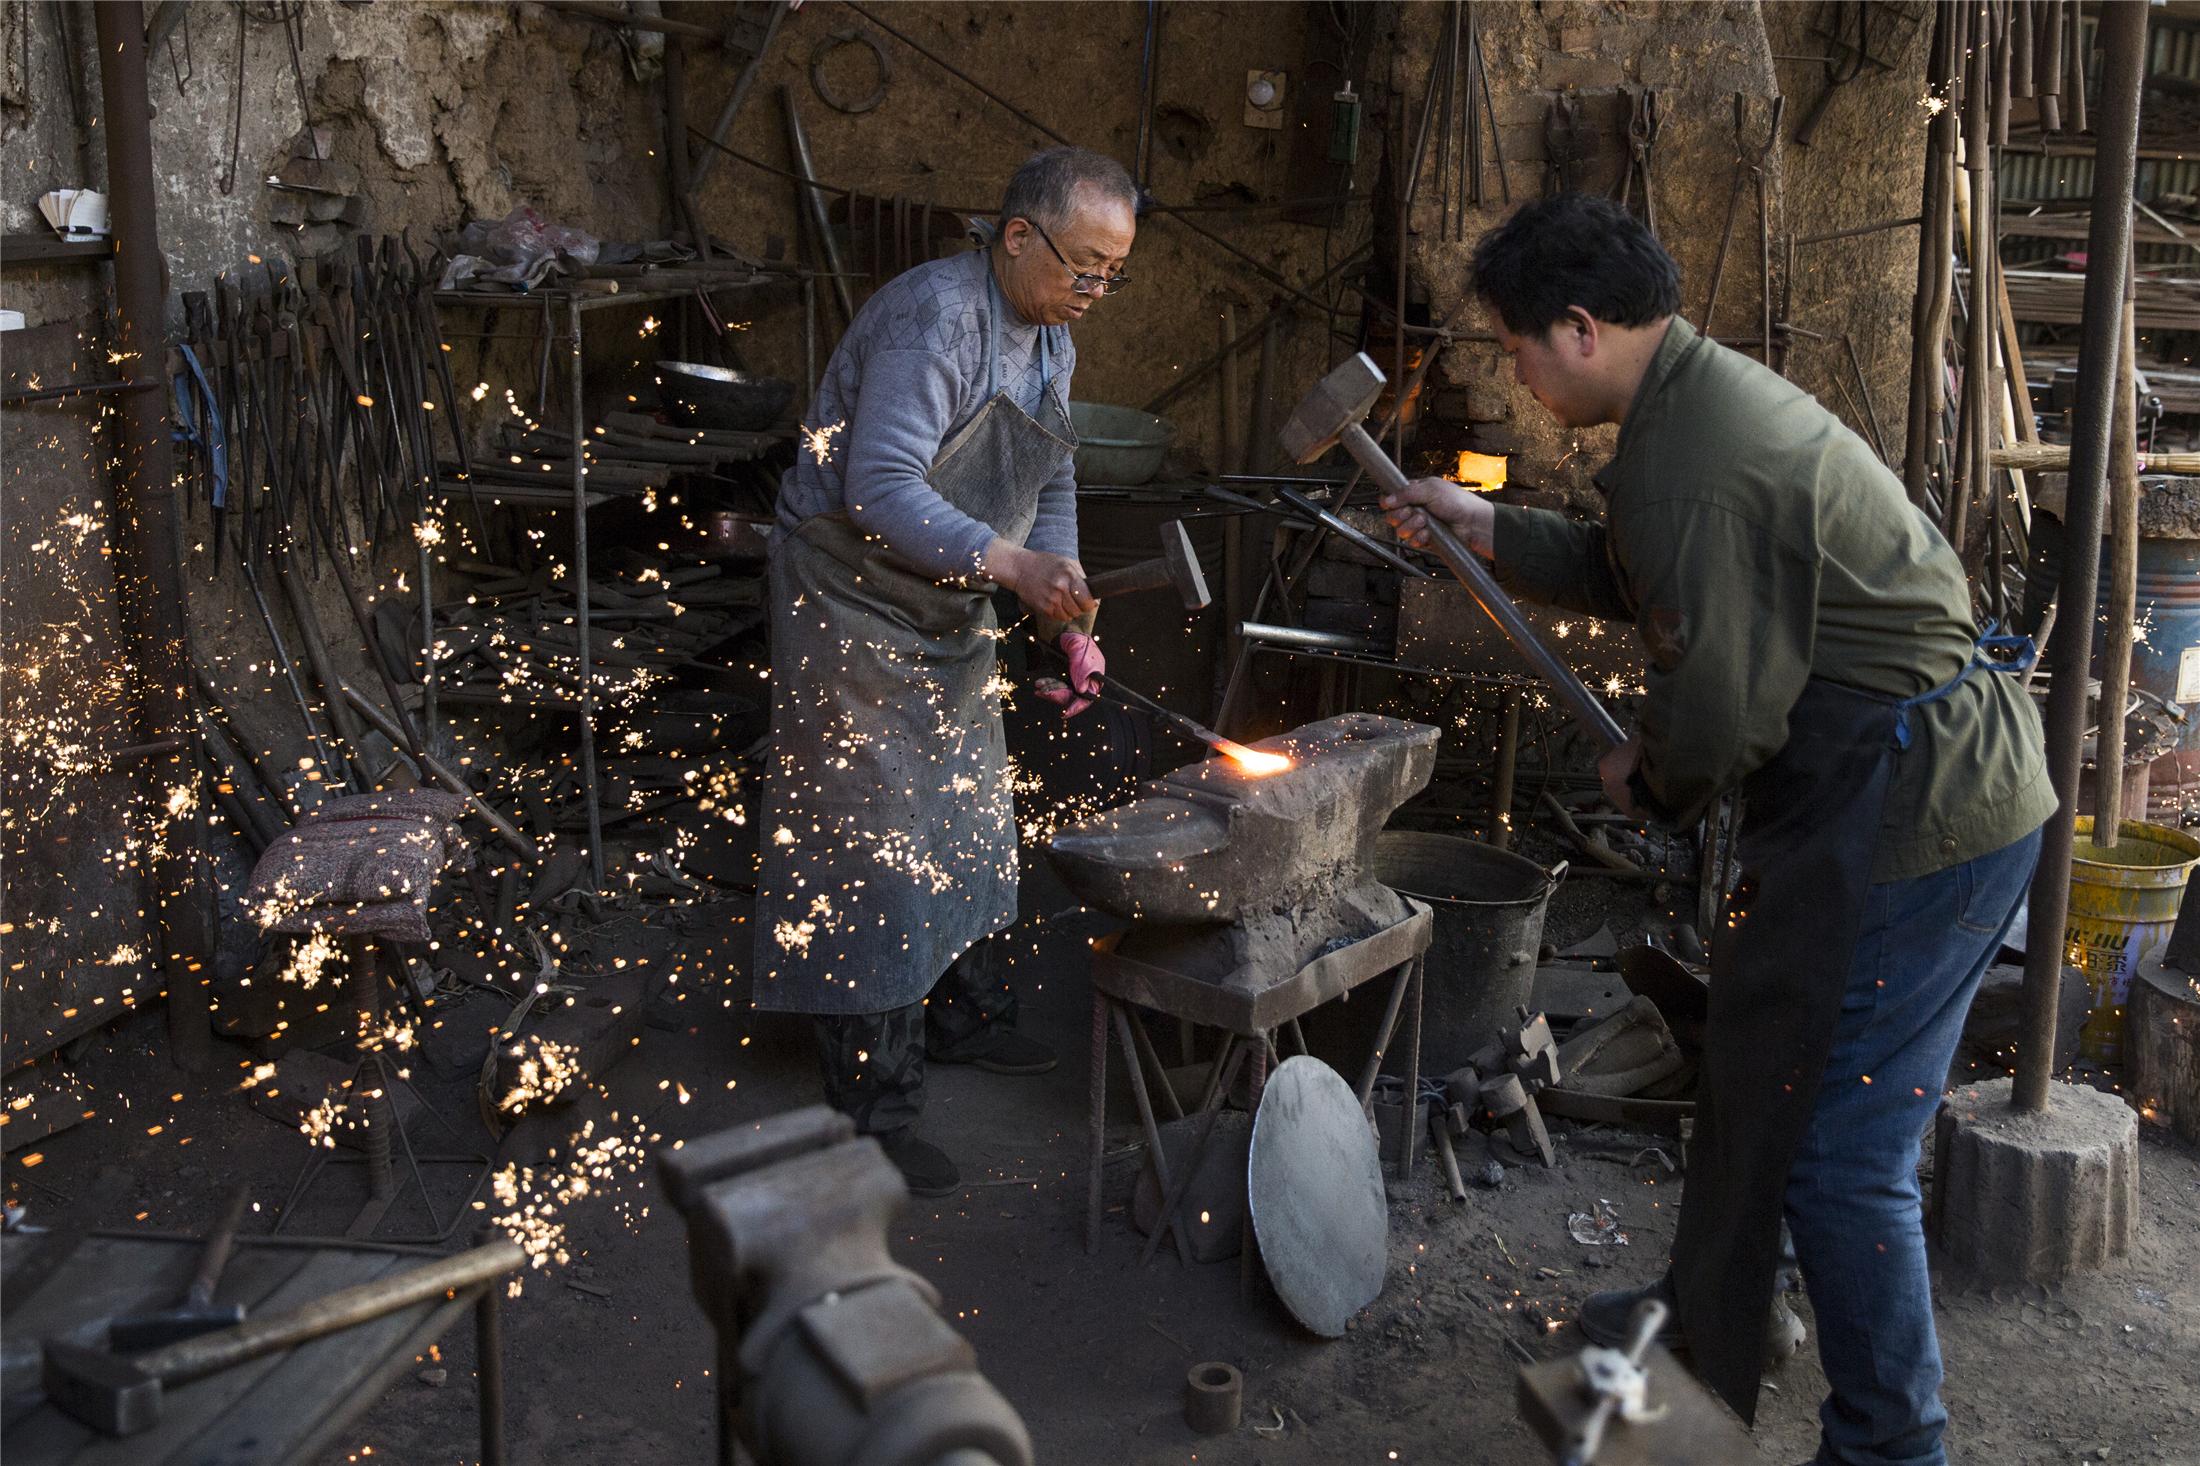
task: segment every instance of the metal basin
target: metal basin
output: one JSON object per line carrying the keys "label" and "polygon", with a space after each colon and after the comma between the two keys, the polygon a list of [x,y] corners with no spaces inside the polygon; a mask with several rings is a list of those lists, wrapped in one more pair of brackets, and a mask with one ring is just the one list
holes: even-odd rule
{"label": "metal basin", "polygon": [[655,365],[662,407],[669,419],[680,426],[737,431],[760,431],[776,426],[792,401],[794,384],[786,379],[753,377],[734,369],[661,359]]}

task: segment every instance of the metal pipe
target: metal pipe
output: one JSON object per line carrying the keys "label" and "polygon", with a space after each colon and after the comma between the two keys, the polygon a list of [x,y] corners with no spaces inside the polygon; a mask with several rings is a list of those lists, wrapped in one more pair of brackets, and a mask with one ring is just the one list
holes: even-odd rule
{"label": "metal pipe", "polygon": [[[1627,736],[1599,698],[1541,640],[1533,626],[1497,582],[1491,570],[1438,519],[1423,516],[1429,544],[1540,677],[1555,691],[1573,714],[1607,744],[1615,747],[1625,742]],[[1404,474],[1357,422],[1344,430],[1339,441],[1387,494],[1402,492],[1408,484]]]}
{"label": "metal pipe", "polygon": [[817,186],[816,173],[808,140],[790,87],[782,85],[780,89],[790,152],[797,171],[802,177],[801,191],[807,216],[831,280],[833,292],[845,322],[853,323],[855,313],[838,246],[830,227],[824,195]]}
{"label": "metal pipe", "polygon": [[1946,104],[1934,116],[1928,130],[1928,153],[1921,211],[1916,296],[1913,305],[1912,351],[1903,479],[1908,496],[1914,505],[1926,505],[1943,409],[1944,376],[1942,343],[1952,282],[1952,162],[1956,122],[1953,99],[1958,20],[1955,7],[1939,7],[1935,27],[1931,87]]}
{"label": "metal pipe", "polygon": [[578,701],[580,775],[586,812],[592,891],[604,890],[605,872],[594,728],[595,706],[591,635],[587,491],[583,456],[584,422],[582,297],[574,296],[567,301],[567,329],[570,375],[569,417],[574,529],[575,625],[579,684]]}
{"label": "metal pipe", "polygon": [[1944,526],[1948,540],[1960,557],[1964,554],[1970,506],[1990,504],[1992,487],[1990,455],[1992,422],[1987,403],[1993,372],[1993,348],[1991,275],[1997,251],[1991,170],[1990,97],[1997,65],[1992,52],[2000,50],[1982,34],[1972,53],[1963,120],[1964,167],[1968,189],[1968,251],[1972,273],[1964,341],[1963,410],[1968,427],[1969,469],[1964,483],[1950,486]]}
{"label": "metal pipe", "polygon": [[2115,367],[2130,260],[2131,211],[2120,204],[2133,197],[2148,15],[2143,5],[2109,5],[2101,13],[2100,32],[2106,54],[2099,105],[2093,207],[2090,220],[2077,391],[2066,507],[2067,542],[2058,597],[2071,628],[2055,645],[2056,663],[2046,711],[2047,760],[2058,799],[2057,815],[2047,823],[2029,898],[2029,926],[2042,938],[2028,943],[2023,989],[2023,1027],[2012,1099],[2016,1110],[2038,1112],[2048,1108],[2067,915],[2091,643],[2089,629],[2096,599],[2105,481],[2116,387]]}
{"label": "metal pipe", "polygon": [[505,1415],[500,1300],[501,1288],[493,1283],[483,1289],[475,1308],[477,1397],[483,1466],[503,1466],[506,1460]]}
{"label": "metal pipe", "polygon": [[1372,639],[1339,632],[1333,632],[1246,620],[1237,625],[1237,635],[1243,639],[1277,646],[1372,655],[1380,654],[1385,648]]}
{"label": "metal pipe", "polygon": [[2110,582],[2102,601],[2105,629],[2101,661],[2098,731],[2096,741],[2096,801],[2091,844],[2112,849],[2118,842],[2124,810],[2124,709],[2128,698],[2135,631],[2139,489],[2136,457],[2135,344],[2135,278],[2127,271],[2127,286],[2122,308],[2110,448]]}
{"label": "metal pipe", "polygon": [[[188,617],[178,550],[181,532],[165,392],[127,391],[114,394],[119,608],[124,638],[136,671],[133,720],[138,743],[194,735],[189,672],[184,663]],[[102,86],[108,191],[114,203],[115,355],[124,362],[158,363],[164,353],[162,255],[158,235],[144,41],[146,16],[138,0],[93,6]],[[208,863],[195,857],[206,843],[203,815],[192,817],[189,835],[155,842],[146,864],[167,998],[170,1058],[185,1071],[204,1068],[211,1049],[209,993],[214,951],[213,906]],[[167,807],[171,784],[197,785],[196,762],[181,752],[143,765],[142,793],[154,811]]]}

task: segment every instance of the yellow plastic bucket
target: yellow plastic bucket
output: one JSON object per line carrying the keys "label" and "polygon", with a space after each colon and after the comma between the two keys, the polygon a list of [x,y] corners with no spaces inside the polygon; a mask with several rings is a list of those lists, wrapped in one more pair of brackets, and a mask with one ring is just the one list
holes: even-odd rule
{"label": "yellow plastic bucket", "polygon": [[2085,972],[2091,999],[2089,1018],[2081,1031],[2080,1051],[2085,1058],[2103,1065],[2121,1062],[2128,986],[2141,961],[2165,943],[2175,923],[2189,876],[2200,859],[2200,840],[2182,832],[2138,821],[2122,821],[2116,846],[2099,848],[2090,841],[2094,820],[2083,816],[2077,820],[2066,936],[2066,961]]}

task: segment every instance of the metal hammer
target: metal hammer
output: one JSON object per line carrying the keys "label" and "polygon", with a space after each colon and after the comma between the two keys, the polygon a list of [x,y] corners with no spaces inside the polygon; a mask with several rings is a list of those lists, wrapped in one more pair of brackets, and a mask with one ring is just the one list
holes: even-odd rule
{"label": "metal hammer", "polygon": [[1177,590],[1186,610],[1201,610],[1212,602],[1200,563],[1181,520],[1169,520],[1159,530],[1161,556],[1087,578],[1087,588],[1095,599],[1171,586]]}
{"label": "metal hammer", "polygon": [[474,1287],[523,1268],[527,1257],[518,1244],[504,1239],[386,1278],[358,1284],[283,1313],[181,1341],[133,1358],[52,1339],[42,1346],[42,1385],[49,1401],[78,1420],[108,1435],[127,1436],[152,1428],[160,1420],[164,1388],[205,1377],[244,1362]]}
{"label": "metal hammer", "polygon": [[249,1200],[249,1187],[238,1187],[232,1195],[224,1211],[207,1237],[196,1272],[180,1305],[160,1311],[115,1319],[108,1328],[109,1347],[121,1353],[138,1353],[242,1322],[246,1313],[242,1304],[214,1305],[211,1297],[230,1255]]}
{"label": "metal hammer", "polygon": [[[1361,425],[1387,380],[1378,366],[1363,351],[1333,370],[1306,395],[1278,434],[1282,445],[1298,463],[1308,463],[1340,443],[1387,494],[1405,489],[1408,478]],[[1587,726],[1609,745],[1618,746],[1627,736],[1611,714],[1570,668],[1544,645],[1515,603],[1501,589],[1489,568],[1432,515],[1426,516],[1429,538],[1439,556],[1541,676]]]}

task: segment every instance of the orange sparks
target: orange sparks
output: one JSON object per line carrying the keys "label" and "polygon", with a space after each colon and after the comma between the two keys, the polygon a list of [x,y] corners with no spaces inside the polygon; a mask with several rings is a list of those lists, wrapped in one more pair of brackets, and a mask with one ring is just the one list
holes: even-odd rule
{"label": "orange sparks", "polygon": [[1216,744],[1217,750],[1230,759],[1245,773],[1257,776],[1266,776],[1285,771],[1292,766],[1292,760],[1286,755],[1251,748],[1227,739],[1220,739]]}

